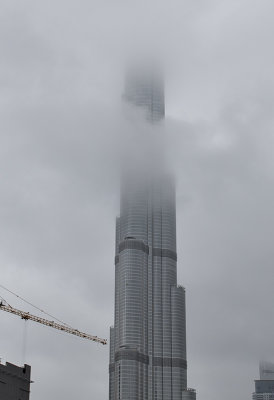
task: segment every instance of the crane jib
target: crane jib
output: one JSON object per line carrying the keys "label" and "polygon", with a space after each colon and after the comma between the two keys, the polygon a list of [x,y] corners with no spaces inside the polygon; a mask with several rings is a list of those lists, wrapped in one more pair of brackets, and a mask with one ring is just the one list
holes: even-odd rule
{"label": "crane jib", "polygon": [[108,344],[106,339],[102,339],[96,336],[92,336],[92,335],[81,332],[79,330],[57,323],[54,321],[50,321],[31,314],[4,304],[0,301],[0,309],[7,312],[20,316],[22,319],[27,320],[31,320],[38,323],[60,330],[76,336],[96,342],[104,345]]}

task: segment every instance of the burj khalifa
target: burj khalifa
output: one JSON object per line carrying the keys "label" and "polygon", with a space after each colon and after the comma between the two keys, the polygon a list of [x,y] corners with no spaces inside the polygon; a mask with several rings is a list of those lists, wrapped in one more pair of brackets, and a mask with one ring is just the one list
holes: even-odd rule
{"label": "burj khalifa", "polygon": [[[132,165],[128,163],[123,170],[121,181],[120,214],[116,221],[115,284],[115,301],[114,326],[110,328],[109,398],[109,400],[169,400],[196,399],[196,391],[187,387],[186,332],[185,301],[185,288],[177,284],[176,219],[176,196],[174,179],[165,166],[161,165],[161,157],[155,157],[153,140],[146,142],[144,137],[144,149],[149,146],[155,162],[147,163],[143,159],[139,163],[135,161]],[[156,130],[162,126],[165,115],[164,82],[158,73],[136,71],[128,74],[125,85],[124,100],[132,109],[141,110],[140,118],[144,118],[146,124]],[[145,154],[149,157],[150,149]]]}

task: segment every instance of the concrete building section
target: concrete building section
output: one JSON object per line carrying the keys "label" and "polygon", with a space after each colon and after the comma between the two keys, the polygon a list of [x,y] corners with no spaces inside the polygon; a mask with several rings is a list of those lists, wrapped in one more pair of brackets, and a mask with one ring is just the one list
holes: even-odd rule
{"label": "concrete building section", "polygon": [[[186,332],[185,303],[185,289],[177,284],[176,219],[176,193],[174,179],[159,162],[158,156],[156,168],[147,168],[148,163],[131,164],[124,169],[121,183],[120,214],[116,221],[115,286],[115,306],[114,325],[110,331],[109,400],[195,400],[195,391],[187,389]],[[131,105],[141,107],[145,112],[148,123],[161,122],[164,118],[164,102],[163,81],[157,74],[145,76],[143,71],[138,75],[135,70],[133,74],[129,74],[126,81],[125,98]],[[149,147],[147,154],[152,154]],[[148,146],[147,141],[143,147]]]}
{"label": "concrete building section", "polygon": [[19,367],[10,363],[2,364],[0,362],[0,400],[29,400],[30,398],[31,369],[31,367],[25,364],[24,367]]}
{"label": "concrete building section", "polygon": [[255,380],[255,391],[252,396],[252,400],[274,400],[274,363],[262,362],[260,364],[260,380]]}

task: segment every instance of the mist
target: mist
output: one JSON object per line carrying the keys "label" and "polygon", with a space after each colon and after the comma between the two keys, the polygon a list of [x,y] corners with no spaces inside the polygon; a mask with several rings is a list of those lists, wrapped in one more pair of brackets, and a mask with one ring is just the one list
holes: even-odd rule
{"label": "mist", "polygon": [[[166,152],[168,165],[177,177],[177,228],[178,280],[186,287],[187,311],[187,343],[190,387],[196,387],[198,398],[212,400],[238,398],[251,399],[260,359],[274,360],[273,343],[274,332],[273,303],[274,170],[273,95],[273,4],[270,0],[204,1],[135,1],[60,0],[49,2],[2,0],[0,14],[0,119],[1,123],[0,146],[1,183],[0,188],[0,258],[1,284],[78,329],[108,339],[109,326],[113,324],[115,216],[119,213],[119,179],[121,155],[148,136],[153,142],[158,133]],[[18,364],[29,363],[32,367],[31,399],[106,399],[108,395],[108,347],[100,346],[2,313],[0,351],[1,360]],[[155,57],[163,67],[165,79],[166,117],[164,125],[160,129],[146,128],[141,113],[125,110],[122,99],[125,71],[129,61],[145,62],[149,56]],[[0,294],[14,307],[34,312],[16,298],[0,289]],[[27,338],[24,356],[23,336]]]}

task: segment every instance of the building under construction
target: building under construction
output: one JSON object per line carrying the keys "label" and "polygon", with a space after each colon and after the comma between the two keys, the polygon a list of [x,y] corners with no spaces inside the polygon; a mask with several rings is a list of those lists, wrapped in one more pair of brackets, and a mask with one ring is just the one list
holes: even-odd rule
{"label": "building under construction", "polygon": [[31,369],[31,367],[25,364],[22,368],[7,362],[6,364],[0,364],[0,400],[29,400],[30,398]]}

